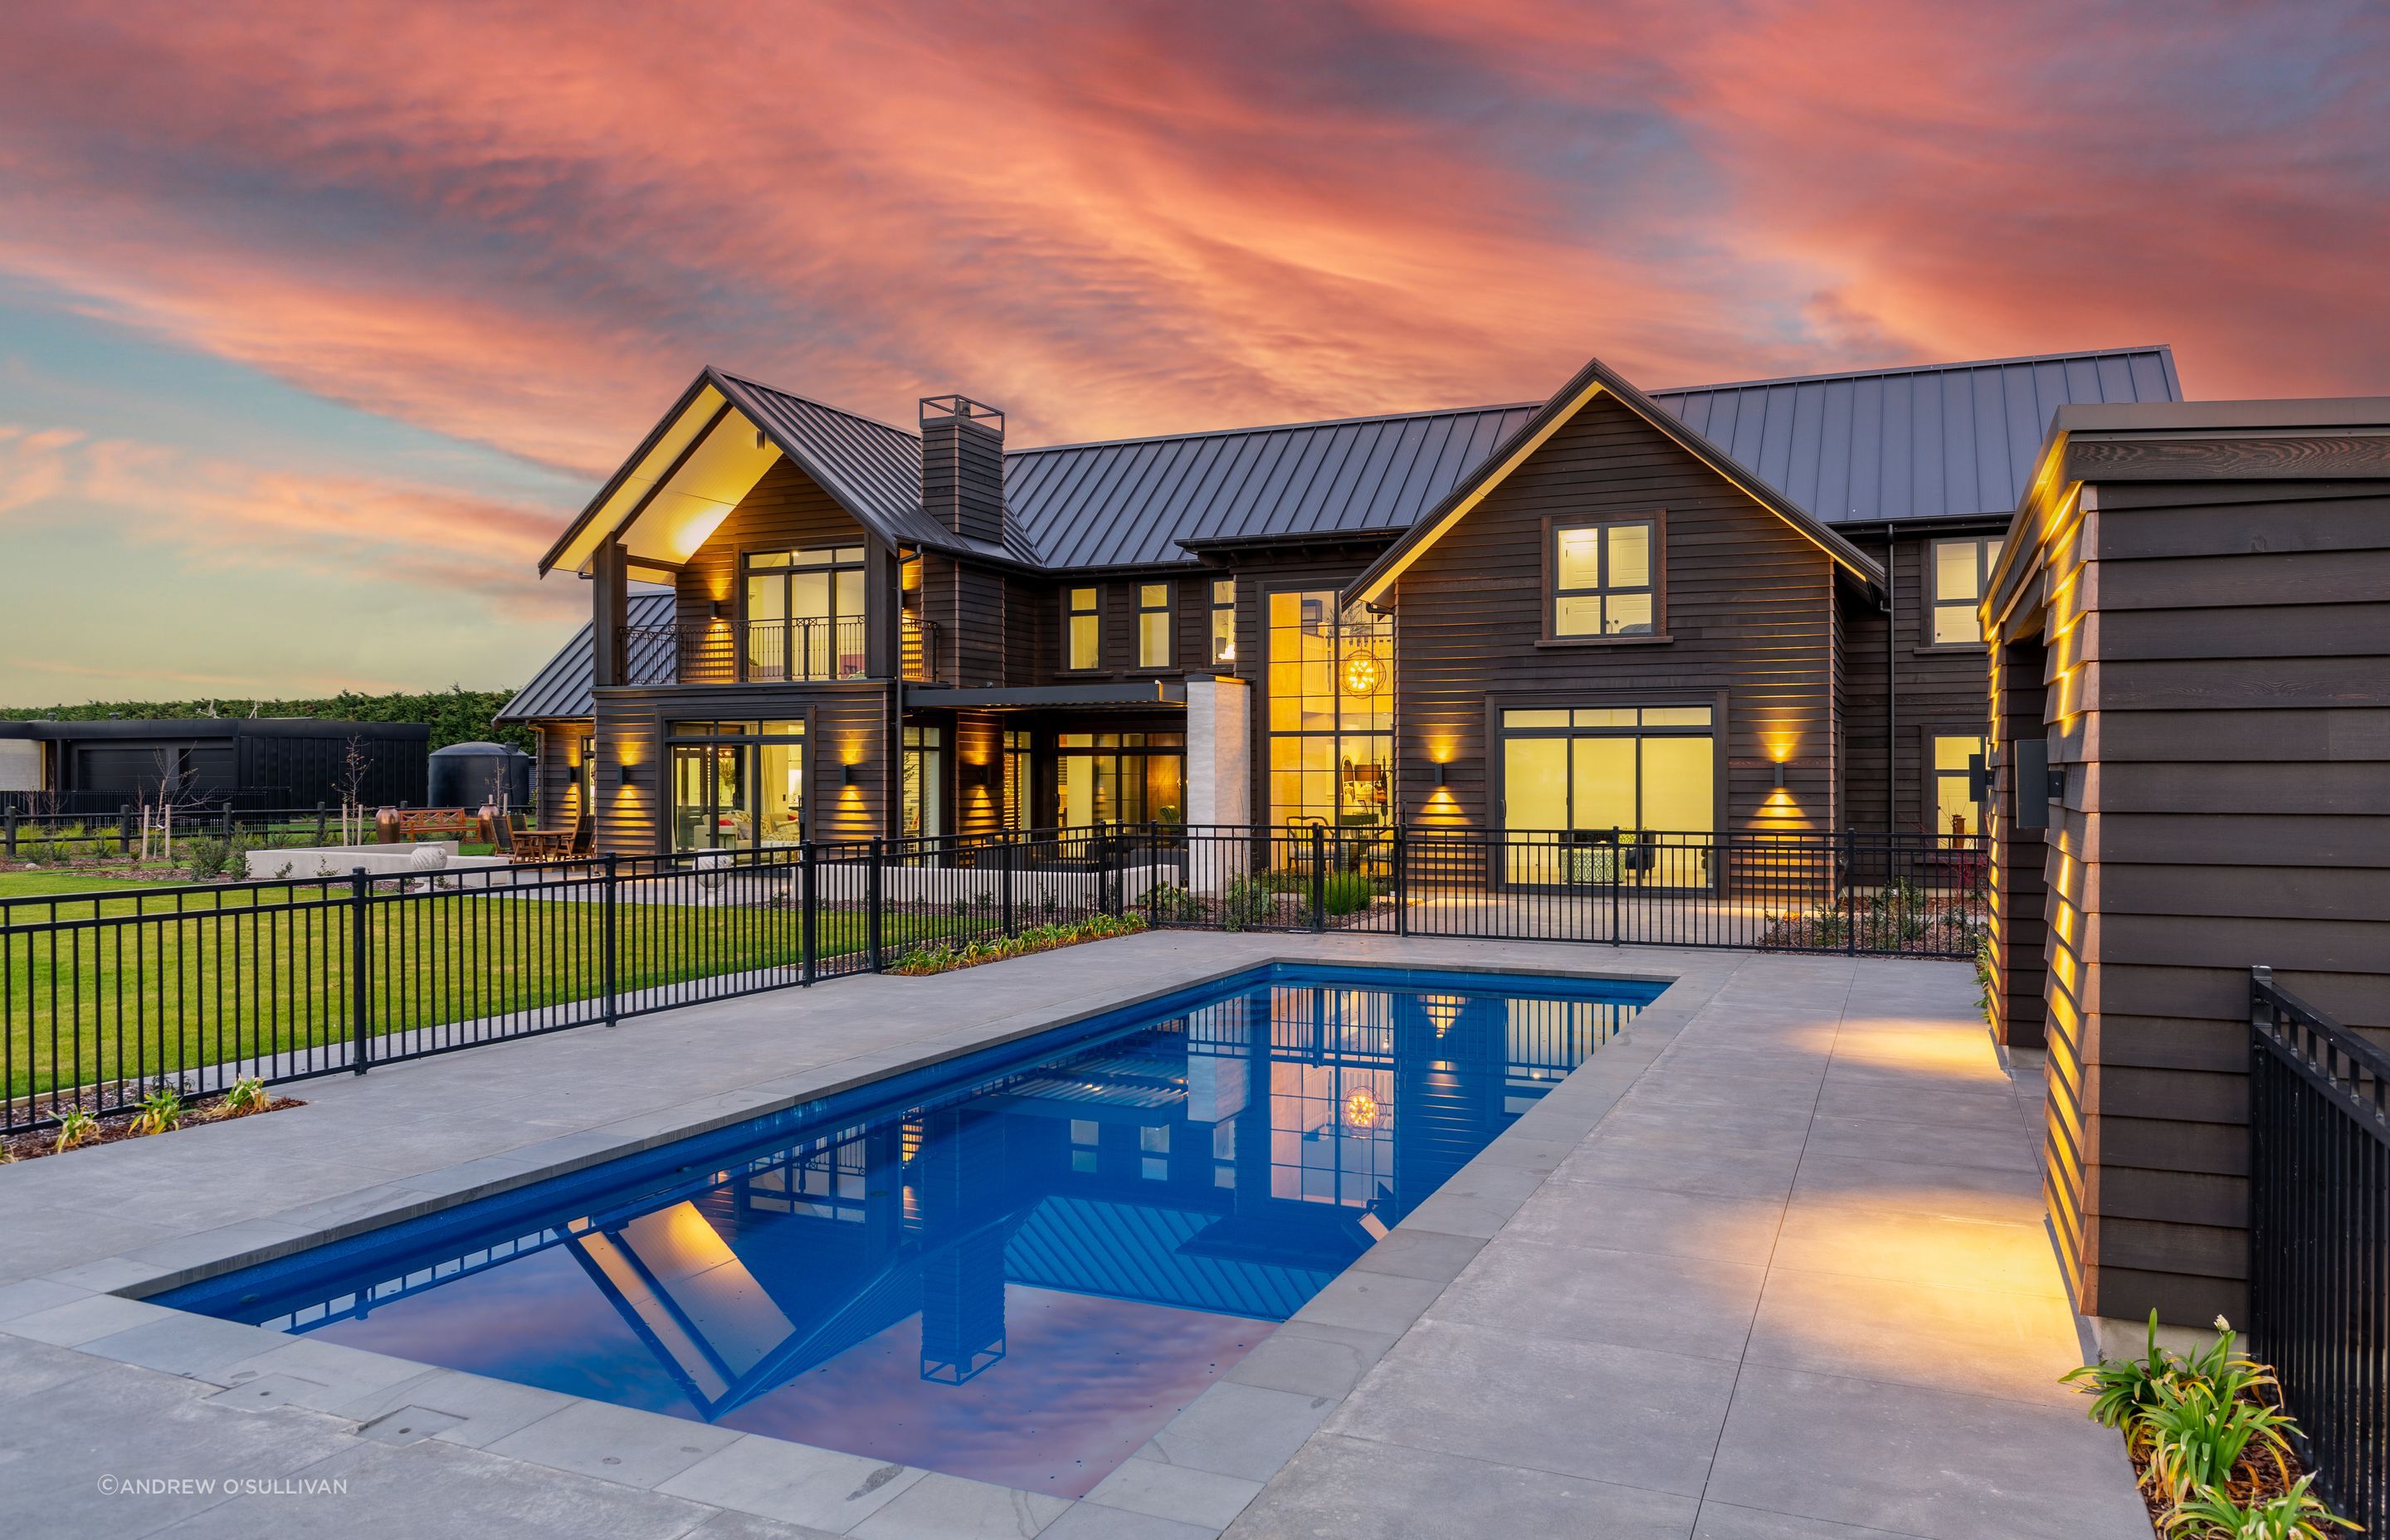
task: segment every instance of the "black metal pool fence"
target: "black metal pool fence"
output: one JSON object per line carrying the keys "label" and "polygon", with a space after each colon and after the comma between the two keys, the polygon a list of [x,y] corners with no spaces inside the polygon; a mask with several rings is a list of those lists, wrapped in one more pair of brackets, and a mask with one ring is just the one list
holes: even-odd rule
{"label": "black metal pool fence", "polygon": [[2305,1434],[2304,1455],[2335,1508],[2373,1534],[2390,1516],[2390,1055],[2279,986],[2263,967],[2252,969],[2249,1204],[2249,1334],[2254,1351],[2274,1366],[2287,1406]]}
{"label": "black metal pool fence", "polygon": [[[225,1091],[243,1077],[283,1083],[865,971],[882,971],[912,953],[971,944],[1099,914],[1135,914],[1157,927],[1734,947],[1925,956],[1972,956],[1985,926],[1987,855],[1979,838],[1866,833],[1701,834],[1613,830],[1543,833],[1151,824],[830,843],[534,865],[458,861],[403,869],[0,900],[0,1135],[52,1127],[76,1109],[96,1115],[126,1110],[163,1084],[192,1098]],[[439,862],[429,847],[391,846],[377,857]]]}

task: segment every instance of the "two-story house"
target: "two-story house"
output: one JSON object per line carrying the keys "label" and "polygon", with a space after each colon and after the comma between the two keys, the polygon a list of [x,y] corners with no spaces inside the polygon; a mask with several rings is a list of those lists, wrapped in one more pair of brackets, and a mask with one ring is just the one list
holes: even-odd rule
{"label": "two-story house", "polygon": [[1675,831],[1873,828],[1976,832],[1968,769],[1987,713],[1977,599],[2052,412],[2067,403],[2180,400],[2171,352],[2154,347],[1642,391],[1596,360],[1542,402],[1041,447],[1008,446],[1001,412],[960,395],[923,399],[917,430],[887,425],[710,368],[700,375],[540,562],[590,581],[594,621],[503,713],[539,727],[545,815],[594,818],[598,849],[635,853],[1145,821]]}

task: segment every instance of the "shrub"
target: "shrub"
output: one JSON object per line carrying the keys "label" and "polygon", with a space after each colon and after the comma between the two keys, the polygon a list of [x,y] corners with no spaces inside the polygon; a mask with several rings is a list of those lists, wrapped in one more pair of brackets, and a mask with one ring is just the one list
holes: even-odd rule
{"label": "shrub", "polygon": [[[2308,1492],[2311,1477],[2293,1478],[2293,1421],[2281,1408],[2272,1371],[2236,1352],[2237,1336],[2219,1316],[2215,1342],[2186,1359],[2158,1345],[2156,1314],[2152,1312],[2146,1352],[2137,1360],[2105,1360],[2070,1371],[2062,1379],[2094,1397],[2090,1418],[2121,1430],[2166,1533],[2187,1532],[2200,1540],[2321,1540],[2329,1526],[2354,1528],[2333,1515]],[[2256,1495],[2269,1487],[2286,1488],[2271,1498]],[[2235,1493],[2252,1494],[2246,1506]]]}
{"label": "shrub", "polygon": [[1333,916],[1348,915],[1368,907],[1375,896],[1374,883],[1367,875],[1356,871],[1339,871],[1330,874],[1324,879],[1321,892],[1327,912]]}
{"label": "shrub", "polygon": [[1168,883],[1157,883],[1137,900],[1137,906],[1154,920],[1190,922],[1199,921],[1205,917],[1201,901],[1185,887]]}
{"label": "shrub", "polygon": [[99,1130],[97,1121],[90,1112],[79,1106],[72,1106],[62,1110],[53,1151],[61,1152],[73,1149],[97,1136]]}
{"label": "shrub", "polygon": [[268,1104],[268,1098],[262,1078],[253,1076],[239,1078],[225,1096],[225,1106],[228,1116],[241,1116],[264,1110]]}
{"label": "shrub", "polygon": [[212,836],[193,836],[181,841],[184,865],[195,879],[209,879],[220,875],[225,869],[229,849],[225,841]]}
{"label": "shrub", "polygon": [[132,1131],[138,1136],[166,1132],[179,1127],[185,1111],[178,1089],[162,1084],[155,1088],[138,1103],[139,1111],[132,1125]]}
{"label": "shrub", "polygon": [[1222,897],[1223,926],[1228,930],[1240,930],[1260,923],[1276,909],[1276,892],[1266,879],[1259,880],[1240,876],[1231,879]]}
{"label": "shrub", "polygon": [[2164,1521],[2169,1535],[2186,1529],[2200,1540],[2326,1540],[2329,1526],[2356,1531],[2359,1526],[2332,1513],[2311,1491],[2314,1475],[2301,1476],[2289,1489],[2269,1498],[2255,1498],[2245,1507],[2224,1491],[2204,1492],[2177,1508]]}
{"label": "shrub", "polygon": [[952,943],[916,945],[899,956],[885,970],[898,975],[919,976],[1035,953],[1078,943],[1136,933],[1148,928],[1143,916],[1131,913],[1122,916],[1099,915],[1077,922],[1030,927],[1013,937],[975,940],[959,945]]}

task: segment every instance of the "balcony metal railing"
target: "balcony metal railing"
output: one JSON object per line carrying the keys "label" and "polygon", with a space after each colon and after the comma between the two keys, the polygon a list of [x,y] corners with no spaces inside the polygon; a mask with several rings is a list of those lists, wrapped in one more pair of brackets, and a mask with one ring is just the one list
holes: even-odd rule
{"label": "balcony metal railing", "polygon": [[[866,622],[861,619],[799,619],[759,621],[707,620],[626,630],[626,681],[631,684],[815,683],[868,678]],[[904,678],[918,682],[934,682],[938,646],[938,626],[908,617],[904,622],[901,648]]]}

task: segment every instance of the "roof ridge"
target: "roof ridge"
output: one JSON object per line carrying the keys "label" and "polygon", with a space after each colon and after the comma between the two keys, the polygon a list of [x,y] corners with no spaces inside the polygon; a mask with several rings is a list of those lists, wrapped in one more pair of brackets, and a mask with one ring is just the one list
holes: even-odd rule
{"label": "roof ridge", "polygon": [[2168,353],[2171,344],[2161,344],[2070,351],[1963,361],[1862,368],[1827,373],[1811,373],[1645,390],[1644,394],[1653,397],[1684,395],[1784,384],[1816,383],[1841,379],[1949,372],[2026,364]]}
{"label": "roof ridge", "polygon": [[918,432],[813,397],[796,392],[716,366],[708,366],[712,372],[744,386],[793,401],[918,442],[920,436]]}
{"label": "roof ridge", "polygon": [[1544,404],[1537,401],[1373,413],[1311,420],[1236,426],[1189,431],[1130,435],[1113,438],[1006,448],[1006,456],[1152,443],[1179,442],[1204,438],[1336,427],[1518,410],[1532,410]]}

